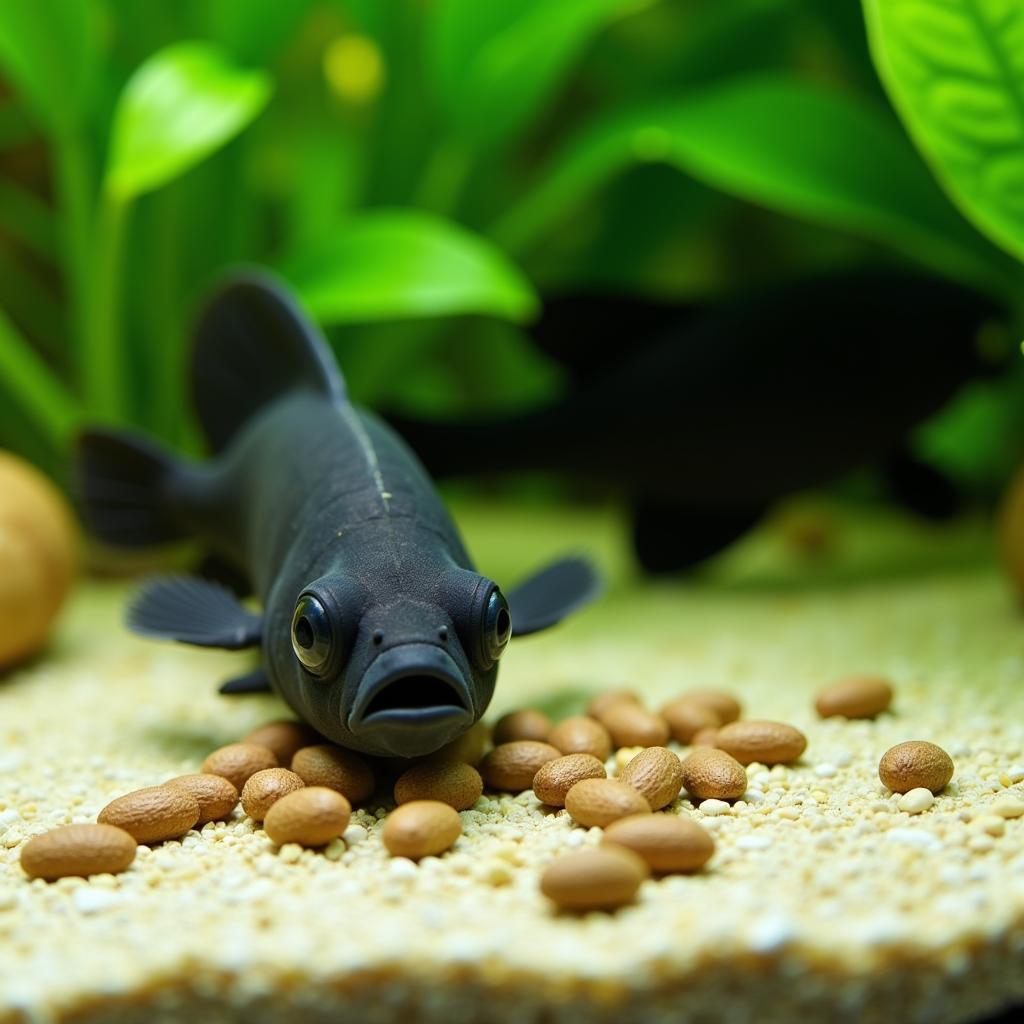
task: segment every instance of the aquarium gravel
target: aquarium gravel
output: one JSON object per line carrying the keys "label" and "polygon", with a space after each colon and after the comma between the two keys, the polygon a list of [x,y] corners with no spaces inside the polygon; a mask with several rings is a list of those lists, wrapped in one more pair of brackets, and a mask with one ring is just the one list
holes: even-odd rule
{"label": "aquarium gravel", "polygon": [[[614,913],[559,914],[539,890],[540,874],[558,856],[598,845],[601,830],[575,827],[565,811],[544,811],[533,793],[484,796],[461,816],[463,833],[448,853],[415,862],[389,856],[380,837],[388,801],[355,810],[344,836],[321,851],[274,845],[241,811],[163,845],[143,846],[124,874],[30,882],[17,862],[24,842],[58,824],[93,821],[101,807],[123,793],[196,771],[209,752],[283,713],[274,699],[218,697],[214,684],[239,668],[239,656],[142,642],[118,624],[126,588],[92,583],[78,592],[50,655],[0,682],[0,1021],[160,1022],[198,1014],[217,1021],[483,1021],[892,1020],[966,1021],[1024,996],[1024,623],[993,568],[949,568],[881,581],[826,581],[798,588],[740,575],[723,582],[641,588],[617,581],[606,601],[552,636],[515,644],[505,660],[491,720],[514,707],[539,706],[555,719],[580,711],[598,690],[630,686],[655,708],[687,688],[716,688],[739,694],[746,716],[792,723],[807,736],[807,750],[795,765],[749,766],[749,789],[739,802],[677,800],[667,811],[699,821],[715,838],[716,852],[701,872],[643,881],[635,903]],[[936,742],[953,757],[957,775],[929,807],[888,792],[878,781],[878,759],[894,744],[913,738]],[[823,685],[858,672],[879,673],[894,682],[893,709],[872,720],[821,719],[812,704]]]}

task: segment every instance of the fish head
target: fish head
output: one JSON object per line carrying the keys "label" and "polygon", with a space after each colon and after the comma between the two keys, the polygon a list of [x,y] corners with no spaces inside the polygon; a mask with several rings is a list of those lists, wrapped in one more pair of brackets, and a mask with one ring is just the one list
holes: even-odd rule
{"label": "fish head", "polygon": [[[372,755],[410,757],[429,755],[457,738],[483,716],[493,694],[499,660],[512,633],[508,604],[495,582],[467,569],[442,569],[418,580],[357,583],[339,574],[328,574],[309,583],[292,600],[287,622],[287,643],[274,640],[267,654],[278,688],[295,710],[324,735],[344,747]],[[276,618],[284,627],[284,607]]]}

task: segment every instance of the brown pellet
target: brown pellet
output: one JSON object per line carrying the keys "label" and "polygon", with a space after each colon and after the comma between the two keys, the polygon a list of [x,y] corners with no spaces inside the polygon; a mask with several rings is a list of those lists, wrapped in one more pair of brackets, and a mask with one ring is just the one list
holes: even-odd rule
{"label": "brown pellet", "polygon": [[532,788],[534,777],[542,765],[562,756],[559,750],[545,742],[524,740],[498,745],[485,757],[480,767],[481,774],[486,784],[492,788],[516,792]]}
{"label": "brown pellet", "polygon": [[348,826],[351,815],[351,804],[341,793],[327,787],[307,786],[287,794],[273,804],[267,813],[263,823],[264,830],[271,841],[279,845],[294,843],[307,847],[322,846],[341,836]]}
{"label": "brown pellet", "polygon": [[603,712],[600,720],[608,730],[615,747],[632,746],[663,746],[669,740],[669,728],[664,719],[650,712],[638,705],[623,701],[613,705]]}
{"label": "brown pellet", "polygon": [[679,757],[667,748],[654,746],[645,749],[632,758],[619,772],[618,779],[637,790],[647,801],[652,811],[659,810],[673,802],[679,794],[683,784],[683,772]]}
{"label": "brown pellet", "polygon": [[164,783],[165,786],[173,786],[183,788],[192,794],[199,804],[200,815],[194,827],[199,827],[211,821],[221,821],[229,817],[239,801],[239,793],[231,782],[222,776],[206,773],[196,773],[173,778]]}
{"label": "brown pellet", "polygon": [[858,675],[837,681],[821,690],[815,700],[815,708],[821,717],[842,716],[849,719],[872,718],[889,708],[893,695],[892,686],[886,678],[874,675]]}
{"label": "brown pellet", "polygon": [[431,760],[438,761],[452,761],[469,764],[475,767],[480,764],[489,743],[489,729],[483,721],[477,723],[456,739],[431,755]]}
{"label": "brown pellet", "polygon": [[684,787],[689,795],[697,801],[711,798],[725,800],[739,799],[748,789],[747,771],[734,757],[725,751],[710,747],[701,747],[693,750],[682,762],[681,767]]}
{"label": "brown pellet", "polygon": [[303,748],[295,753],[290,768],[309,786],[323,786],[341,792],[351,804],[355,805],[369,798],[374,792],[375,780],[372,772],[365,760],[354,752],[329,744],[321,744]]}
{"label": "brown pellet", "polygon": [[552,725],[550,718],[539,710],[528,708],[511,712],[498,719],[492,731],[492,740],[495,745],[521,740],[547,741]]}
{"label": "brown pellet", "polygon": [[575,753],[562,756],[546,763],[539,769],[534,778],[533,789],[537,798],[546,804],[559,807],[564,806],[566,794],[579,781],[589,778],[606,778],[606,772],[603,762],[592,755],[584,753]]}
{"label": "brown pellet", "polygon": [[49,881],[71,876],[86,877],[97,874],[116,874],[128,868],[135,858],[137,843],[133,836],[122,829],[108,824],[71,824],[54,829],[33,838],[23,846],[20,855],[20,865],[29,878],[39,878]]}
{"label": "brown pellet", "polygon": [[447,804],[457,811],[470,809],[482,795],[483,783],[480,773],[473,767],[464,763],[428,760],[412,766],[399,777],[394,786],[394,799],[399,805],[418,800],[434,800]]}
{"label": "brown pellet", "polygon": [[926,741],[906,741],[889,749],[880,760],[878,771],[882,783],[895,793],[906,793],[913,789],[924,788],[936,793],[943,789],[952,779],[954,772],[954,764],[951,758],[941,747]]}
{"label": "brown pellet", "polygon": [[602,845],[613,844],[624,846],[632,850],[641,857],[653,871],[662,873],[695,871],[703,866],[713,854],[715,847],[713,838],[705,828],[690,819],[670,814],[641,814],[620,819],[610,824],[602,836]]}
{"label": "brown pellet", "polygon": [[241,795],[241,801],[244,812],[258,822],[263,821],[272,806],[279,800],[288,794],[304,787],[305,783],[299,775],[285,768],[269,768],[256,773],[247,780]]}
{"label": "brown pellet", "polygon": [[764,765],[787,764],[797,760],[806,748],[806,737],[793,726],[775,721],[749,720],[730,723],[719,729],[716,739],[717,746],[731,754],[742,766],[756,761]]}
{"label": "brown pellet", "polygon": [[661,710],[661,716],[668,725],[672,738],[682,744],[689,744],[697,733],[706,728],[716,728],[724,723],[716,711],[708,705],[683,697],[666,704]]}
{"label": "brown pellet", "polygon": [[742,709],[738,700],[730,694],[721,691],[711,690],[692,690],[680,695],[679,699],[703,705],[714,711],[723,725],[738,720],[741,715]]}
{"label": "brown pellet", "polygon": [[650,813],[651,808],[646,799],[631,786],[617,779],[583,779],[570,788],[565,798],[565,806],[574,821],[586,827],[605,827],[613,821],[633,814]]}
{"label": "brown pellet", "polygon": [[131,792],[113,800],[102,809],[97,817],[98,823],[111,825],[124,830],[139,843],[153,843],[179,838],[197,824],[200,816],[200,806],[195,796],[186,789],[172,786],[152,786]]}
{"label": "brown pellet", "polygon": [[316,731],[304,723],[292,720],[275,720],[255,729],[244,738],[243,742],[253,743],[267,747],[274,753],[279,764],[284,766],[289,765],[296,752],[304,747],[317,744],[322,739]]}
{"label": "brown pellet", "polygon": [[709,727],[700,730],[691,738],[690,745],[694,747],[715,747],[717,744],[717,739],[718,729]]}
{"label": "brown pellet", "polygon": [[211,753],[204,761],[200,770],[204,773],[218,775],[227,779],[240,793],[249,777],[258,771],[278,766],[278,759],[268,747],[252,743],[236,743],[224,746]]}
{"label": "brown pellet", "polygon": [[641,704],[638,695],[629,690],[621,689],[597,694],[590,701],[587,707],[587,715],[599,720],[607,710],[616,704],[624,702],[640,706]]}
{"label": "brown pellet", "polygon": [[541,877],[540,884],[541,892],[560,908],[575,911],[610,910],[631,903],[643,881],[649,877],[649,870],[644,860],[633,851],[623,846],[608,846],[603,848],[583,850],[560,857],[546,868]]}
{"label": "brown pellet", "polygon": [[417,800],[399,806],[386,818],[382,832],[382,838],[385,848],[394,856],[401,856],[416,860],[426,856],[437,855],[449,849],[462,833],[461,820],[457,812],[448,804],[432,800]]}
{"label": "brown pellet", "polygon": [[564,754],[583,753],[589,754],[604,762],[611,754],[612,746],[611,737],[606,727],[594,718],[587,716],[572,716],[561,721],[553,727],[546,741]]}

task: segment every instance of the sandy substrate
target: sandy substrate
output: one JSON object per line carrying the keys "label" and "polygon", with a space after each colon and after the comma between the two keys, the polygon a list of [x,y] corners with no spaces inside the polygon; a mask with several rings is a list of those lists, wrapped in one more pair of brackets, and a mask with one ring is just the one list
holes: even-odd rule
{"label": "sandy substrate", "polygon": [[[670,812],[694,816],[715,834],[718,850],[704,873],[645,882],[637,904],[613,915],[557,916],[538,891],[538,874],[555,856],[600,838],[541,808],[531,794],[485,797],[462,816],[465,833],[450,853],[419,863],[388,859],[378,835],[387,795],[355,814],[347,839],[322,851],[279,850],[242,815],[141,853],[125,875],[28,883],[17,862],[26,839],[60,823],[89,820],[116,795],[197,769],[207,752],[282,712],[272,698],[219,698],[214,685],[245,662],[241,656],[146,643],[127,636],[118,623],[124,587],[94,583],[80,591],[48,656],[0,681],[0,1021],[402,1021],[434,1021],[969,1020],[1024,998],[1024,818],[991,820],[995,801],[1024,796],[1024,624],[975,533],[927,536],[839,529],[837,554],[809,567],[784,550],[776,533],[747,546],[699,583],[638,586],[623,569],[621,536],[613,519],[549,521],[477,508],[466,511],[467,532],[485,567],[498,578],[572,539],[597,548],[612,567],[613,587],[605,602],[549,636],[515,643],[503,663],[494,713],[528,703],[567,713],[599,689],[629,684],[657,703],[689,686],[718,686],[741,695],[748,716],[792,721],[810,738],[806,756],[793,768],[752,769],[749,796],[723,814],[707,817],[682,798]],[[888,746],[905,739],[929,739],[947,748],[957,764],[955,781],[923,815],[903,814],[877,780],[877,761]],[[894,711],[875,722],[818,721],[810,704],[817,688],[839,676],[861,670],[888,673],[898,689]],[[515,522],[517,540],[504,542],[501,528]]]}

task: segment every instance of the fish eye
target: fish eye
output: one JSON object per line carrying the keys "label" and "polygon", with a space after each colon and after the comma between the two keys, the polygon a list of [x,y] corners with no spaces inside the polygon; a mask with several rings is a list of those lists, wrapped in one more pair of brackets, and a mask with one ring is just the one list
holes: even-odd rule
{"label": "fish eye", "polygon": [[291,625],[292,648],[297,659],[313,675],[324,675],[333,659],[335,643],[331,620],[324,606],[319,599],[308,593],[300,596],[295,608]]}
{"label": "fish eye", "polygon": [[484,611],[483,632],[483,651],[491,663],[496,662],[504,651],[511,636],[511,616],[508,603],[499,589],[495,586],[490,594]]}

